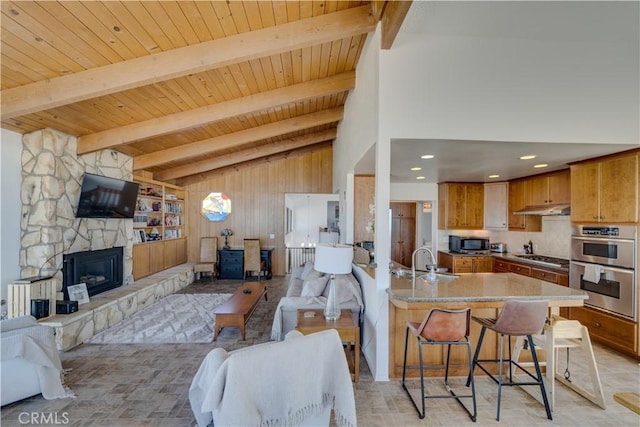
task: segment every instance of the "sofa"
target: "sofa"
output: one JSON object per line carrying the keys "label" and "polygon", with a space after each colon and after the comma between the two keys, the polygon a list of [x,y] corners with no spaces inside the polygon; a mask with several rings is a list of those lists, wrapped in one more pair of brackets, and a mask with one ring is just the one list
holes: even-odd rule
{"label": "sofa", "polygon": [[[274,318],[271,335],[271,340],[281,341],[287,333],[294,329],[297,323],[297,310],[322,309],[326,306],[326,299],[329,292],[329,275],[313,270],[313,262],[307,261],[304,265],[294,268],[290,276],[286,296],[281,299],[274,314]],[[347,309],[351,311],[354,319],[362,329],[365,308],[360,284],[352,273],[344,275],[336,275],[335,282],[337,299],[341,309]]]}
{"label": "sofa", "polygon": [[33,316],[23,316],[0,321],[0,351],[1,405],[3,406],[41,393],[45,399],[74,397],[73,393],[64,386],[62,378],[63,372],[56,345],[53,328],[45,325],[40,325]]}

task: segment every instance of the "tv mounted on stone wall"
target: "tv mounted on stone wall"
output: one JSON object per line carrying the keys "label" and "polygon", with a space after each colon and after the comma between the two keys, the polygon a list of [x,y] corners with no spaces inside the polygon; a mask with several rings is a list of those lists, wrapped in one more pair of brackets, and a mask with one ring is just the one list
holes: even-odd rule
{"label": "tv mounted on stone wall", "polygon": [[114,178],[87,173],[85,173],[83,179],[76,215],[77,218],[133,218],[137,199],[139,184],[132,182]]}

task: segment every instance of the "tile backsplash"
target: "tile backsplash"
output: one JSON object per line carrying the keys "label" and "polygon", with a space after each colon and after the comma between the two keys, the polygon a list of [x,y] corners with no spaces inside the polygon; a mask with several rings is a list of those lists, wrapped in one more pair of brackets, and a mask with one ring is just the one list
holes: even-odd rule
{"label": "tile backsplash", "polygon": [[507,250],[512,253],[524,253],[523,245],[528,243],[529,239],[533,242],[534,248],[534,253],[568,259],[570,258],[570,249],[571,227],[570,216],[544,216],[542,219],[542,232],[536,232],[494,231],[484,230],[473,231],[465,230],[438,230],[438,250],[448,250],[448,238],[449,234],[489,237],[492,242],[502,242],[507,244]]}

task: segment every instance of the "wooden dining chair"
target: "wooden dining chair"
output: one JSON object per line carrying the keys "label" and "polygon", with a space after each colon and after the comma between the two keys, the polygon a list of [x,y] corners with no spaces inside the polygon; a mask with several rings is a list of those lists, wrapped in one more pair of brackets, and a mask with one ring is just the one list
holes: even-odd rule
{"label": "wooden dining chair", "polygon": [[211,277],[212,281],[217,276],[218,252],[217,237],[204,237],[200,239],[200,258],[198,263],[194,265],[194,274],[197,274],[199,279],[202,273],[208,273]]}
{"label": "wooden dining chair", "polygon": [[246,279],[249,274],[256,272],[259,280],[262,275],[264,275],[266,280],[266,271],[265,264],[261,257],[260,243],[259,239],[244,239],[244,278]]}

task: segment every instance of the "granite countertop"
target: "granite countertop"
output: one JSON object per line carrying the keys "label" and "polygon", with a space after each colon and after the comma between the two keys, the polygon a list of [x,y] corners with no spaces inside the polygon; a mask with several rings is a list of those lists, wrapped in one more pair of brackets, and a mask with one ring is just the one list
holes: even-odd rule
{"label": "granite countertop", "polygon": [[412,290],[412,280],[408,278],[402,278],[392,275],[390,286],[386,291],[390,299],[406,303],[433,302],[462,303],[503,302],[508,299],[534,299],[565,300],[566,305],[582,305],[584,300],[588,298],[586,293],[563,286],[513,273],[473,273],[469,274],[460,274],[457,279],[450,281],[441,281],[435,287],[420,278],[416,279],[416,287]]}

